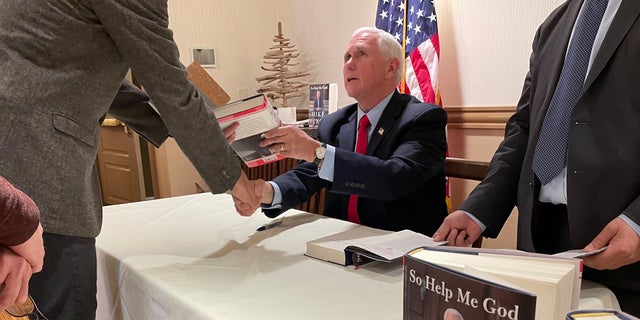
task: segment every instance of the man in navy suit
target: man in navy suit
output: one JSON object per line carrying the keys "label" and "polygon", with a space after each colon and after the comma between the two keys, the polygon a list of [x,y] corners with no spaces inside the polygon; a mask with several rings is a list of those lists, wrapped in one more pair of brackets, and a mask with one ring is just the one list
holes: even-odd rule
{"label": "man in navy suit", "polygon": [[[508,121],[504,140],[493,157],[487,175],[458,210],[452,213],[434,236],[434,240],[447,240],[454,245],[469,245],[480,236],[496,237],[515,205],[518,209],[518,249],[548,253],[580,248],[590,251],[608,246],[604,252],[585,258],[584,278],[605,284],[615,293],[623,310],[640,317],[640,178],[639,160],[640,156],[640,62],[640,2],[625,0],[569,0],[554,10],[540,27],[534,39],[530,65],[516,113]],[[573,87],[561,86],[565,67],[576,61],[571,54],[573,47],[579,48],[588,42],[591,46],[585,60],[580,64],[586,71],[580,82],[581,88],[569,116],[564,167],[547,182],[542,182],[545,173],[535,168],[536,145],[542,140],[547,116],[551,111],[556,94],[565,93]],[[591,12],[599,12],[599,22],[590,24],[592,33],[589,41],[581,40],[585,23],[578,23],[596,15]],[[555,145],[562,143],[557,139]]]}
{"label": "man in navy suit", "polygon": [[[312,194],[327,187],[324,215],[347,220],[351,195],[358,196],[355,206],[357,214],[354,222],[373,227],[390,230],[410,229],[430,236],[446,216],[444,162],[447,147],[445,129],[447,118],[445,111],[438,106],[422,103],[412,96],[398,93],[395,89],[401,78],[401,62],[404,58],[401,47],[389,33],[373,28],[361,28],[354,32],[344,56],[343,76],[346,92],[358,102],[345,107],[323,118],[318,127],[318,140],[313,139],[295,126],[283,126],[267,133],[261,145],[271,145],[272,152],[279,152],[288,157],[304,160],[293,169],[264,184],[262,196],[263,210],[267,216],[273,217],[309,199]],[[365,154],[354,153],[359,122],[366,115],[369,120],[368,141]]]}

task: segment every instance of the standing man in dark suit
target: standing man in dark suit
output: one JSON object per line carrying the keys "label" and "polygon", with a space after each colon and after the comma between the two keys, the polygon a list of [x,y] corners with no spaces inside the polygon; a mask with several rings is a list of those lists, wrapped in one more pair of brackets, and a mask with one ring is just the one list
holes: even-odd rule
{"label": "standing man in dark suit", "polygon": [[[272,151],[304,161],[290,171],[265,184],[262,202],[269,206],[264,211],[267,216],[274,217],[288,209],[306,201],[316,192],[327,186],[324,215],[387,230],[411,229],[429,235],[436,230],[446,215],[444,165],[446,146],[446,113],[438,106],[422,103],[412,96],[400,94],[395,89],[402,76],[400,64],[404,56],[401,47],[389,33],[373,28],[361,28],[354,32],[344,56],[343,72],[345,89],[358,102],[326,116],[319,124],[317,141],[295,126],[287,126],[274,129],[266,134],[263,145],[272,144]],[[358,154],[356,144],[356,134],[365,117],[371,123],[366,131],[366,153]]]}
{"label": "standing man in dark suit", "polygon": [[549,253],[578,248],[593,250],[609,245],[604,252],[585,259],[584,278],[605,284],[615,293],[624,311],[640,316],[640,169],[640,59],[640,2],[627,0],[569,0],[555,10],[540,27],[534,39],[530,67],[516,112],[507,123],[505,137],[494,156],[486,177],[475,189],[457,211],[449,215],[434,237],[435,240],[447,240],[454,245],[468,245],[480,236],[496,237],[514,206],[518,205],[518,249]]}
{"label": "standing man in dark suit", "polygon": [[71,319],[75,320],[94,319],[96,307],[96,267],[95,238],[100,231],[102,218],[102,201],[94,167],[101,123],[130,68],[149,94],[163,122],[163,126],[149,126],[133,108],[120,107],[111,109],[113,115],[131,127],[144,128],[143,136],[158,146],[170,133],[214,193],[232,191],[238,211],[245,215],[252,214],[259,204],[259,200],[213,115],[211,102],[202,95],[188,79],[169,27],[166,1],[118,0],[56,0],[44,1],[0,1],[0,155],[0,173],[34,200],[40,210],[46,254],[42,271],[31,278],[30,291],[42,310],[49,318],[59,320]]}

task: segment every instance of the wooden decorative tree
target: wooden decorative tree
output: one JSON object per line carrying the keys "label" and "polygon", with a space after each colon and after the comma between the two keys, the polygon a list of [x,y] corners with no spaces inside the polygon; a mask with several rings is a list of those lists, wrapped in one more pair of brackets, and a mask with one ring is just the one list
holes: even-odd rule
{"label": "wooden decorative tree", "polygon": [[[299,56],[298,50],[290,43],[290,39],[285,38],[282,33],[282,27],[280,22],[278,22],[278,34],[274,36],[273,41],[278,43],[270,48],[263,57],[265,59],[263,63],[269,66],[260,68],[270,73],[264,76],[255,79],[263,85],[256,91],[259,93],[265,93],[274,103],[278,107],[288,107],[288,99],[295,97],[305,96],[306,92],[299,92],[298,89],[309,86],[307,82],[295,80],[310,74],[302,71],[292,71],[288,69],[291,66],[299,65],[291,61]],[[277,105],[276,100],[282,100],[281,104]]]}

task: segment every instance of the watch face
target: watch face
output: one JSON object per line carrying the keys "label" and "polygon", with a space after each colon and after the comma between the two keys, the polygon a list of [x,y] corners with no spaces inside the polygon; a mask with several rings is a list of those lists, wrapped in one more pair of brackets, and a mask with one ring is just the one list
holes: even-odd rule
{"label": "watch face", "polygon": [[315,149],[316,158],[323,159],[325,154],[326,148],[322,146],[320,146]]}

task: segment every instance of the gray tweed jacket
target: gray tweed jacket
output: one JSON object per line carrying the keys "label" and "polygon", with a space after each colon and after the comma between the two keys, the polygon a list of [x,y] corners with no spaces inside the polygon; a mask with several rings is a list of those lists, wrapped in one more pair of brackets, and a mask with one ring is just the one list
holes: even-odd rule
{"label": "gray tweed jacket", "polygon": [[[128,69],[132,70],[152,99],[164,122],[157,125],[131,125],[157,145],[162,142],[168,131],[200,173],[212,192],[219,193],[232,188],[240,174],[240,166],[233,152],[228,146],[214,117],[206,110],[212,106],[187,78],[168,24],[167,2],[156,0],[25,0],[23,1],[0,1],[0,172],[33,199],[40,209],[44,232],[71,236],[94,237],[99,233],[102,218],[100,193],[94,165],[101,121],[109,109]],[[136,108],[129,110],[121,106],[114,116],[128,124],[141,117]],[[142,123],[153,124],[154,119]]]}

